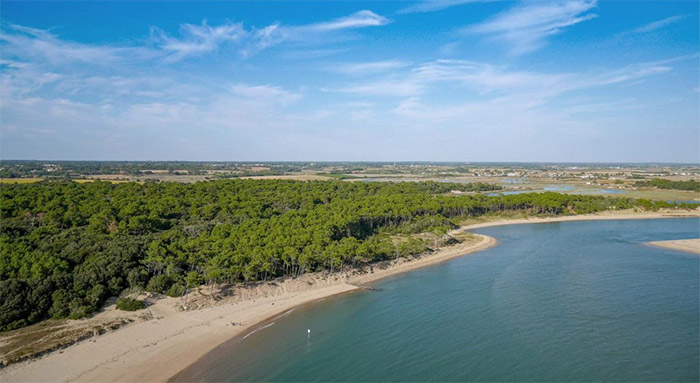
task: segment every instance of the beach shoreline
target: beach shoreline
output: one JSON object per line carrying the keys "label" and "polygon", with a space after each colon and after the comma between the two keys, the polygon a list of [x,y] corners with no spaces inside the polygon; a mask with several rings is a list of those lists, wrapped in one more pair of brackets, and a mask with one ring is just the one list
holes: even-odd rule
{"label": "beach shoreline", "polygon": [[[408,261],[371,265],[372,272],[341,277],[339,273],[330,275],[318,273],[304,275],[296,279],[280,281],[261,286],[238,300],[189,311],[177,311],[179,298],[162,299],[150,308],[154,313],[154,319],[129,325],[123,328],[32,360],[11,365],[0,370],[0,379],[7,382],[74,381],[122,381],[139,382],[168,381],[223,343],[252,331],[262,323],[303,305],[337,295],[359,290],[363,286],[384,278],[425,267],[484,250],[497,244],[494,238],[478,234],[479,240],[474,243],[462,243],[442,248],[436,252]],[[638,213],[634,212],[608,212],[600,214],[544,218],[517,219],[511,220],[505,219],[462,226],[457,231],[462,231],[500,225],[563,222],[568,221],[700,217],[700,210],[685,212]]]}
{"label": "beach shoreline", "polygon": [[540,217],[509,219],[501,219],[489,222],[485,222],[466,225],[461,227],[462,230],[470,230],[488,227],[508,225],[547,223],[579,221],[614,220],[645,219],[682,218],[687,218],[700,217],[700,210],[692,210],[694,211],[652,212],[614,211],[610,211],[602,213],[586,215],[578,215],[554,217]]}

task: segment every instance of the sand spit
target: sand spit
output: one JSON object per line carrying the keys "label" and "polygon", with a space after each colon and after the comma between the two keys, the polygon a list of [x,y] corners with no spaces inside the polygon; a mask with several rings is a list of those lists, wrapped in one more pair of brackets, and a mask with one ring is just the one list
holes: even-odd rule
{"label": "sand spit", "polygon": [[681,251],[692,253],[700,255],[700,238],[695,239],[675,240],[649,242],[650,245]]}
{"label": "sand spit", "polygon": [[494,221],[478,223],[461,227],[466,230],[470,230],[479,228],[506,225],[522,224],[545,223],[576,221],[601,220],[649,219],[670,218],[685,218],[700,217],[700,210],[694,210],[692,211],[670,211],[648,212],[620,211],[611,211],[597,214],[572,216],[550,217],[546,217],[542,218],[538,217],[518,219],[499,219]]}

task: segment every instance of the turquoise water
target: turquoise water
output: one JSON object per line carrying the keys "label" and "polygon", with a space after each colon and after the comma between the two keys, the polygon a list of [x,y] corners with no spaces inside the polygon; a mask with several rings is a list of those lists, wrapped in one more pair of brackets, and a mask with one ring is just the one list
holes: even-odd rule
{"label": "turquoise water", "polygon": [[615,189],[579,189],[579,190],[573,193],[574,194],[588,195],[607,194],[625,194],[629,192],[625,190]]}
{"label": "turquoise water", "polygon": [[[683,219],[619,221],[590,221],[493,227],[477,231],[499,238],[500,244],[492,249],[375,283],[379,291],[364,291],[331,298],[296,310],[243,339],[227,342],[177,378],[189,381],[575,381],[698,381],[700,377],[699,256],[644,245],[648,241],[700,237],[700,219]],[[313,331],[307,338],[307,327]]]}
{"label": "turquoise water", "polygon": [[514,195],[530,193],[534,193],[541,192],[541,190],[520,190],[516,191],[513,191],[495,192],[484,194],[487,196],[491,196],[510,195]]}
{"label": "turquoise water", "polygon": [[573,190],[576,188],[574,186],[568,185],[565,185],[561,186],[549,186],[544,188],[543,190],[546,191],[568,191]]}

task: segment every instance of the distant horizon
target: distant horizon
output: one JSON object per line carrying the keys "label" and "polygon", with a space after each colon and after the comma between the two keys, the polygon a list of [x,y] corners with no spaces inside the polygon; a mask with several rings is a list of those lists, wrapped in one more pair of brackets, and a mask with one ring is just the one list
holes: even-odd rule
{"label": "distant horizon", "polygon": [[403,165],[420,164],[434,164],[438,165],[445,164],[531,164],[558,165],[672,165],[679,166],[683,165],[700,166],[700,162],[695,163],[689,162],[618,162],[614,161],[608,162],[584,161],[464,161],[398,160],[394,161],[386,160],[296,160],[125,160],[97,159],[71,160],[47,159],[0,159],[0,163],[5,162],[77,162],[130,163],[202,163],[257,164],[311,163],[318,164],[399,164]]}

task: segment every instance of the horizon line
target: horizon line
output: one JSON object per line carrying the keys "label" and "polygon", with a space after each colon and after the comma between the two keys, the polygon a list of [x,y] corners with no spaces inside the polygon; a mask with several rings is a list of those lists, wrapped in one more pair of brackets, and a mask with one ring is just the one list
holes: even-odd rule
{"label": "horizon line", "polygon": [[156,163],[160,162],[171,163],[240,163],[244,164],[253,163],[331,163],[339,164],[346,163],[370,163],[393,164],[588,164],[627,165],[631,164],[650,165],[685,165],[700,166],[700,162],[696,163],[690,162],[656,161],[472,161],[450,160],[146,160],[87,159],[0,159],[0,163],[5,162],[99,162],[107,163],[109,162],[134,163]]}

